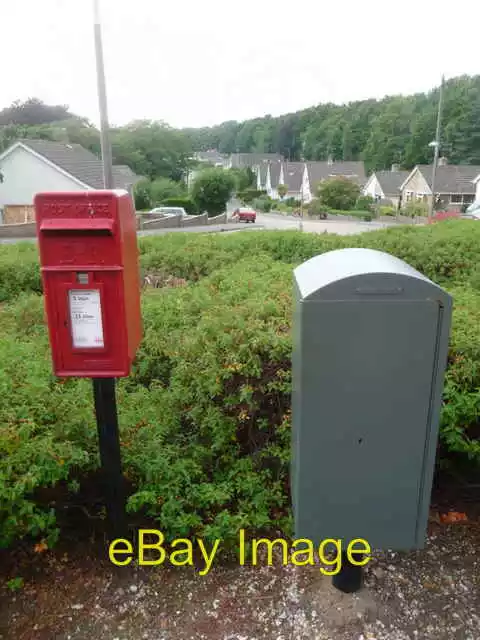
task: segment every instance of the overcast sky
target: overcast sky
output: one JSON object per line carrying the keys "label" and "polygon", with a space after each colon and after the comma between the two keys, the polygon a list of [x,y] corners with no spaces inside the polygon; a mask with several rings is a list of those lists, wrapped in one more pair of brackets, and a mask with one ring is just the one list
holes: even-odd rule
{"label": "overcast sky", "polygon": [[[164,120],[173,126],[200,126],[270,114],[277,115],[328,101],[341,102],[396,93],[426,91],[438,84],[443,71],[447,78],[464,73],[480,74],[480,2],[476,0],[457,0],[442,7],[439,0],[403,0],[394,4],[386,0],[347,0],[332,2],[325,0],[176,0],[100,0],[110,121],[117,126],[139,118]],[[92,0],[0,0],[1,45],[0,108],[34,95],[51,104],[68,104],[72,111],[98,123]]]}

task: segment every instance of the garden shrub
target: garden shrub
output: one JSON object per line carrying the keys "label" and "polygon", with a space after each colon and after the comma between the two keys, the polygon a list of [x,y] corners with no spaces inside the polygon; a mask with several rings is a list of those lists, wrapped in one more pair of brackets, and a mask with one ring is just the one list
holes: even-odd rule
{"label": "garden shrub", "polygon": [[193,200],[187,196],[182,197],[173,197],[165,199],[161,202],[161,206],[170,207],[180,207],[184,208],[186,213],[190,215],[195,215],[199,214],[199,210]]}
{"label": "garden shrub", "polygon": [[314,198],[307,206],[308,215],[313,216],[317,216],[321,219],[326,219],[328,214],[328,208],[326,208],[318,198]]}
{"label": "garden shrub", "polygon": [[38,260],[38,254],[36,245],[29,242],[21,242],[15,244],[0,246],[0,303],[12,299],[18,295],[23,291],[29,291],[41,293],[42,289]]}
{"label": "garden shrub", "polygon": [[[240,526],[259,531],[290,530],[289,494],[292,270],[294,266],[319,253],[345,247],[369,247],[394,254],[447,288],[454,297],[454,315],[440,432],[444,455],[456,455],[479,462],[480,374],[480,281],[478,265],[480,225],[469,221],[447,221],[442,224],[422,227],[406,226],[352,236],[321,235],[291,232],[238,233],[224,236],[175,234],[140,239],[141,267],[187,279],[184,287],[146,290],[142,296],[144,335],[131,375],[117,384],[123,466],[132,487],[127,509],[153,517],[167,537],[197,535],[234,544]],[[5,546],[24,536],[56,538],[55,512],[37,498],[38,490],[65,483],[72,489],[100,464],[90,380],[59,380],[52,376],[35,245],[0,246],[0,290],[4,295],[0,313],[0,544]]]}
{"label": "garden shrub", "polygon": [[355,210],[360,211],[367,211],[373,214],[374,213],[375,201],[370,195],[360,195],[357,199],[355,205]]}
{"label": "garden shrub", "polygon": [[258,198],[264,195],[266,195],[266,191],[257,190],[256,188],[248,188],[237,192],[237,198],[244,203],[248,204],[252,203],[254,199]]}
{"label": "garden shrub", "polygon": [[390,216],[395,217],[397,213],[397,210],[392,206],[385,205],[381,205],[378,209],[378,215],[381,216]]}
{"label": "garden shrub", "polygon": [[401,214],[405,216],[414,218],[419,216],[424,217],[428,216],[428,205],[421,201],[412,201],[414,200],[408,202],[402,207]]}
{"label": "garden shrub", "polygon": [[274,203],[272,199],[266,195],[262,196],[254,199],[252,204],[253,208],[259,211],[264,212],[269,212],[272,208]]}

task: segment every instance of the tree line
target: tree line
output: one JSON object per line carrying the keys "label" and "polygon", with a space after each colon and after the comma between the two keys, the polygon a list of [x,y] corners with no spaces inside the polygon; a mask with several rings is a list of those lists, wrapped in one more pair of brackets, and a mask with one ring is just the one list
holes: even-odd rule
{"label": "tree line", "polygon": [[[280,153],[290,160],[325,160],[330,156],[336,160],[364,160],[368,170],[385,169],[396,163],[405,168],[432,161],[432,149],[427,145],[434,140],[439,96],[439,87],[429,92],[405,96],[388,96],[379,100],[372,99],[353,102],[344,105],[324,104],[278,117],[267,116],[241,122],[226,122],[214,127],[184,130],[188,135],[195,150],[218,149],[221,153],[248,152]],[[442,127],[442,152],[452,164],[480,164],[480,77],[464,75],[447,81],[444,87]]]}
{"label": "tree line", "polygon": [[[368,171],[387,168],[396,163],[407,169],[415,165],[432,162],[432,150],[429,144],[434,138],[439,95],[439,87],[431,91],[407,96],[388,96],[379,100],[371,99],[340,105],[328,103],[277,117],[267,116],[242,122],[230,121],[211,127],[178,130],[158,121],[137,121],[111,130],[113,156],[115,164],[127,164],[138,174],[152,180],[161,177],[176,181],[184,177],[192,163],[190,159],[194,151],[214,149],[226,154],[238,152],[278,153],[291,160],[325,160],[330,156],[336,160],[364,160]],[[34,98],[23,103],[17,102],[0,112],[0,152],[19,137],[33,137],[78,143],[98,154],[100,150],[99,132],[88,120],[73,114],[63,105],[49,106]],[[442,127],[442,152],[452,164],[480,164],[480,76],[463,75],[445,82]]]}

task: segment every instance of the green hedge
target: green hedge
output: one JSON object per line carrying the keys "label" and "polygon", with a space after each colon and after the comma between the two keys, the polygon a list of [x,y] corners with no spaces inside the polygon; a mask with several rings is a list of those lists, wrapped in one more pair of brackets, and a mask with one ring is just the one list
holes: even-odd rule
{"label": "green hedge", "polygon": [[[480,462],[477,428],[480,412],[480,273],[477,265],[480,228],[475,222],[448,221],[441,225],[397,228],[347,237],[290,232],[240,233],[224,236],[175,234],[141,239],[141,262],[147,271],[160,271],[188,279],[186,287],[148,290],[143,296],[144,337],[131,376],[118,382],[118,397],[124,470],[133,487],[128,509],[151,515],[168,537],[198,535],[234,543],[240,526],[259,531],[290,527],[288,486],[290,427],[291,288],[293,266],[318,253],[347,246],[370,247],[395,254],[450,290],[454,298],[454,317],[441,423],[441,439],[445,455],[456,455]],[[55,538],[55,513],[39,499],[38,489],[67,483],[71,490],[100,464],[89,380],[58,380],[52,376],[34,246],[0,246],[0,289],[8,302],[0,306],[0,541],[4,546],[23,536]]]}
{"label": "green hedge", "polygon": [[191,215],[195,215],[199,214],[198,208],[194,202],[190,197],[178,197],[174,198],[169,198],[162,201],[161,206],[170,207],[180,207],[184,208],[187,214]]}
{"label": "green hedge", "polygon": [[252,203],[256,199],[266,195],[266,191],[258,190],[253,188],[249,188],[237,192],[237,198],[241,201],[247,204]]}

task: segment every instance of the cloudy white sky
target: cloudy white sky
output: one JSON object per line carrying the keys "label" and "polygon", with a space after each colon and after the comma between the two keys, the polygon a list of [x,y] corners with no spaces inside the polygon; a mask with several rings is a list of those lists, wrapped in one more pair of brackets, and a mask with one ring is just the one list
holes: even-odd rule
{"label": "cloudy white sky", "polygon": [[[443,71],[448,76],[480,73],[480,2],[476,0],[457,0],[442,7],[440,0],[403,0],[398,3],[381,0],[346,0],[334,2],[323,0],[100,0],[110,121],[117,126],[138,118],[161,119],[174,126],[205,126],[231,119],[241,120],[267,114],[277,115],[327,101],[340,102],[395,93],[408,93],[427,90],[438,84]],[[72,111],[98,121],[91,0],[0,0],[1,45],[0,108],[15,100],[35,96],[48,103],[69,104]]]}

